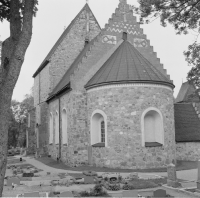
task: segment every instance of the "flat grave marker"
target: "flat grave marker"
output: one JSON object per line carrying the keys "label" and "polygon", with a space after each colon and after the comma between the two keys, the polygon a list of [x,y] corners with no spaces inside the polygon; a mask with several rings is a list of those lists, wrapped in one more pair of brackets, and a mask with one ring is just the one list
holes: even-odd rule
{"label": "flat grave marker", "polygon": [[60,197],[74,197],[72,193],[73,192],[67,191],[60,193]]}
{"label": "flat grave marker", "polygon": [[160,189],[159,189],[155,191],[154,190],[153,195],[155,197],[166,197],[166,190]]}
{"label": "flat grave marker", "polygon": [[7,186],[12,186],[12,184],[20,185],[20,179],[16,177],[12,177],[8,179],[7,180]]}
{"label": "flat grave marker", "polygon": [[90,176],[86,176],[82,177],[84,178],[84,183],[87,184],[93,184],[94,182],[94,178]]}
{"label": "flat grave marker", "polygon": [[39,192],[30,192],[28,193],[24,193],[24,197],[40,197]]}

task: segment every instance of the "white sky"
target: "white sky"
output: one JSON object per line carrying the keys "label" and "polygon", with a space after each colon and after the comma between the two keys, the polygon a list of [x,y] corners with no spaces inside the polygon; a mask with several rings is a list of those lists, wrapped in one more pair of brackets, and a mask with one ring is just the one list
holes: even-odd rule
{"label": "white sky", "polygon": [[[31,43],[27,51],[22,69],[14,91],[13,98],[20,101],[23,100],[25,94],[29,93],[34,81],[32,77],[33,74],[37,69],[47,54],[58,39],[64,30],[74,18],[85,4],[86,0],[39,0],[38,12],[33,24],[33,34]],[[172,26],[164,27],[160,26],[159,19],[150,24],[141,26],[154,49],[164,66],[176,86],[174,90],[174,96],[176,97],[182,83],[182,81],[186,81],[187,72],[188,72],[190,68],[187,64],[183,55],[183,51],[188,49],[186,47],[194,41],[194,34],[184,35],[176,35]],[[119,0],[89,0],[89,5],[101,27],[103,28],[108,21],[117,6],[118,6]],[[6,39],[9,35],[9,24],[6,22],[0,24],[0,41]],[[135,4],[138,0],[128,0],[128,4]]]}

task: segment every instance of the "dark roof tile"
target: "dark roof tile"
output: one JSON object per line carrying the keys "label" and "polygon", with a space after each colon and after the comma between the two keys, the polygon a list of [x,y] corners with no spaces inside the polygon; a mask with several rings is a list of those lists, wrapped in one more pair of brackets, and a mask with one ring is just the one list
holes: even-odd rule
{"label": "dark roof tile", "polygon": [[200,141],[200,120],[192,104],[193,103],[176,103],[175,105],[174,103],[175,127],[175,138],[176,142],[189,142]]}
{"label": "dark roof tile", "polygon": [[123,83],[149,83],[164,84],[174,88],[174,86],[171,80],[163,74],[146,59],[140,53],[132,44],[127,41],[124,41],[116,50],[110,57],[106,62],[98,71],[89,81],[86,85],[86,89],[89,89],[93,87],[96,87],[109,84],[118,83],[116,84]]}

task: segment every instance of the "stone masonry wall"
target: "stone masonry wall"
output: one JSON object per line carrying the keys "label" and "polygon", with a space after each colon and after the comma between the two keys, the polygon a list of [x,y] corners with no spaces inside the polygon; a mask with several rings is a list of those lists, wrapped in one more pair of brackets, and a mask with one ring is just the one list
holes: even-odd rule
{"label": "stone masonry wall", "polygon": [[[87,115],[86,114],[86,93],[72,91],[66,94],[60,98],[60,110],[61,114],[60,119],[60,123],[61,145],[61,160],[68,165],[72,166],[76,165],[85,164],[88,162],[87,148],[88,144],[88,134],[86,130],[86,123],[87,125],[86,119]],[[67,114],[67,126],[68,140],[68,144],[63,146],[62,141],[62,110],[66,108]],[[54,126],[54,130],[53,142],[55,142],[55,112],[58,111],[58,100],[54,100],[54,101],[50,103],[50,110],[53,114]],[[53,144],[49,145],[49,153],[55,160],[58,153],[58,145]]]}
{"label": "stone masonry wall", "polygon": [[[119,87],[103,89],[98,89],[95,91],[88,92],[88,132],[90,129],[90,119],[93,112],[98,109],[103,111],[107,116],[107,125],[108,147],[100,148],[93,147],[93,163],[97,166],[103,167],[103,166],[115,168],[149,168],[166,166],[168,164],[175,161],[175,143],[174,120],[173,95],[172,91],[161,87],[145,87],[136,86],[132,87]],[[163,116],[164,134],[164,146],[160,147],[141,147],[141,115],[148,107],[154,107],[160,110]]]}
{"label": "stone masonry wall", "polygon": [[196,161],[200,160],[200,143],[198,142],[185,142],[181,143],[176,143],[176,152],[177,160],[183,160],[192,161]]}
{"label": "stone masonry wall", "polygon": [[[34,105],[36,108],[36,119],[38,122],[38,117],[40,117],[40,123],[38,128],[39,130],[39,140],[40,152],[42,153],[46,152],[46,146],[45,146],[48,142],[49,131],[48,129],[49,115],[48,106],[45,102],[49,94],[57,84],[78,55],[83,48],[85,43],[86,31],[86,10],[83,10],[66,36],[57,48],[51,58],[49,64],[45,66],[41,72],[35,77],[34,82]],[[91,40],[100,32],[100,28],[94,17],[90,11],[90,28],[89,39]]]}
{"label": "stone masonry wall", "polygon": [[[85,9],[79,16],[72,27],[69,32],[61,43],[57,48],[50,60],[51,64],[50,71],[51,80],[50,78],[50,91],[54,90],[53,89],[58,83],[67,70],[71,65],[82,49],[84,48],[86,35],[86,22],[87,18]],[[99,34],[100,30],[100,28],[91,12],[90,13],[90,29],[89,36],[90,40],[91,40]]]}

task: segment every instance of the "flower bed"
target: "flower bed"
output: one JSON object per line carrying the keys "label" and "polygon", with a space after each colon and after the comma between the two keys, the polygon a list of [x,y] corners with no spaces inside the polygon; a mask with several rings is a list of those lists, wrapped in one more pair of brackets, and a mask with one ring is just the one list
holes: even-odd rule
{"label": "flower bed", "polygon": [[101,182],[106,189],[111,191],[126,190],[143,189],[150,188],[154,188],[162,185],[168,182],[166,178],[150,179],[141,179],[137,178],[133,179],[127,181],[123,179],[119,180],[119,179],[114,182],[107,179],[108,178],[103,178],[105,179],[101,181]]}

